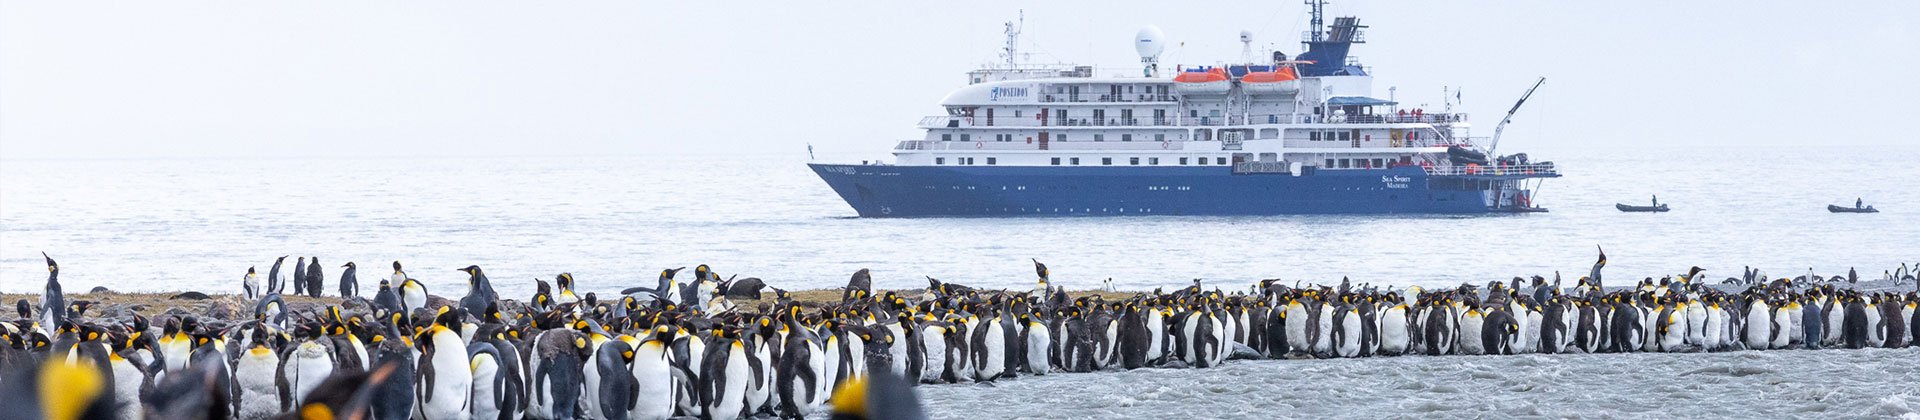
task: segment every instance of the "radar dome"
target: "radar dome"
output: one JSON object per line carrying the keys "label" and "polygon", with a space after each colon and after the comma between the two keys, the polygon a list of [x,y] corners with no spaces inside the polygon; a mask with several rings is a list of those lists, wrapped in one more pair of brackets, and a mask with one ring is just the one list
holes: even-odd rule
{"label": "radar dome", "polygon": [[1239,33],[1239,38],[1240,42],[1245,43],[1251,42],[1252,40],[1253,32],[1246,30],[1244,30]]}
{"label": "radar dome", "polygon": [[1164,49],[1164,34],[1160,29],[1155,26],[1150,25],[1143,28],[1137,33],[1135,42],[1136,50],[1141,57],[1156,57],[1161,54]]}

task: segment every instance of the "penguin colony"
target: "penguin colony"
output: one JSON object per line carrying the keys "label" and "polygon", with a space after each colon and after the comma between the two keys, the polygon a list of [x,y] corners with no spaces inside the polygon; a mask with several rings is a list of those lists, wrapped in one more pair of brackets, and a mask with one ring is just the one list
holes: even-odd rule
{"label": "penguin colony", "polygon": [[[1074,298],[1050,281],[1047,266],[1034,261],[1038,282],[1032,290],[985,290],[932,279],[920,294],[875,293],[868,270],[855,272],[836,303],[803,302],[754,278],[724,280],[706,265],[695,267],[691,282],[676,281],[680,269],[662,270],[654,286],[628,288],[612,302],[576,292],[574,276],[562,272],[525,302],[500,298],[479,266],[465,267],[469,286],[460,300],[431,302],[424,285],[405,274],[398,262],[362,312],[331,305],[315,311],[288,310],[275,283],[261,289],[251,268],[241,286],[256,302],[249,321],[167,317],[158,326],[137,314],[128,322],[86,320],[86,304],[64,302],[54,260],[41,303],[19,302],[19,319],[0,326],[0,418],[130,418],[617,419],[795,417],[830,411],[833,418],[924,418],[909,385],[996,381],[1028,375],[1144,368],[1209,368],[1233,359],[1707,351],[1904,347],[1920,334],[1920,282],[1914,293],[1862,292],[1816,276],[1766,281],[1755,269],[1728,281],[1745,289],[1708,287],[1700,270],[1611,290],[1602,285],[1605,254],[1571,289],[1541,277],[1442,290],[1385,290],[1344,280],[1336,287],[1263,280],[1242,291],[1204,290],[1200,283],[1170,292]],[[773,297],[754,309],[732,303],[760,299],[767,288]]]}

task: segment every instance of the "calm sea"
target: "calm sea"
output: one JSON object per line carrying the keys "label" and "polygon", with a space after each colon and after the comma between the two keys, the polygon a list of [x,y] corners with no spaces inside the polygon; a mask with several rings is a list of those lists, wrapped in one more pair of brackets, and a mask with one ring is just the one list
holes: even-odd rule
{"label": "calm sea", "polygon": [[[701,156],[359,159],[60,160],[0,161],[0,292],[38,291],[45,279],[42,250],[59,260],[68,292],[104,286],[120,291],[236,292],[248,266],[265,273],[277,255],[319,256],[331,286],[346,261],[359,263],[366,294],[396,259],[440,295],[463,295],[465,275],[454,269],[477,263],[509,297],[530,295],[534,279],[572,271],[586,290],[606,292],[651,283],[659,269],[708,263],[722,274],[762,277],[776,287],[797,289],[839,286],[858,268],[872,268],[877,288],[925,286],[924,275],[982,287],[1031,288],[1031,257],[1050,264],[1059,283],[1076,288],[1098,288],[1104,278],[1127,290],[1184,285],[1199,277],[1229,290],[1266,278],[1438,286],[1559,272],[1575,277],[1592,263],[1596,244],[1608,251],[1610,280],[1672,274],[1699,264],[1717,277],[1737,275],[1743,265],[1756,265],[1779,277],[1814,271],[1829,276],[1857,266],[1865,277],[1920,258],[1920,172],[1909,151],[1893,147],[1757,151],[1675,147],[1660,150],[1568,147],[1534,156],[1562,164],[1567,177],[1547,182],[1537,202],[1553,209],[1547,214],[1476,216],[1359,216],[860,219],[805,167],[806,156]],[[1665,214],[1624,214],[1612,209],[1615,202],[1643,203],[1655,192],[1675,210]],[[1857,196],[1883,210],[1875,215],[1828,214],[1826,203],[1852,203]]]}

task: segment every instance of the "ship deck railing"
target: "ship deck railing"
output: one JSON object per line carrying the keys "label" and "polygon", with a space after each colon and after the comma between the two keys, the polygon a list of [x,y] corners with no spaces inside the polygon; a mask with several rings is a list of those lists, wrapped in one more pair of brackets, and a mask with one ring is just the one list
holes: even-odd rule
{"label": "ship deck railing", "polygon": [[1429,176],[1556,176],[1560,175],[1555,165],[1550,163],[1542,163],[1538,164],[1514,165],[1463,165],[1427,166],[1423,168]]}
{"label": "ship deck railing", "polygon": [[1114,116],[1095,118],[1090,116],[1072,117],[1064,119],[1029,116],[1010,117],[960,116],[940,115],[923,117],[917,126],[924,128],[1025,127],[1222,127],[1275,124],[1446,124],[1466,121],[1469,117],[1464,113],[1434,114],[1414,114],[1408,113],[1325,117],[1307,114],[1274,114],[1249,116],[1155,117],[1139,117],[1125,118]]}

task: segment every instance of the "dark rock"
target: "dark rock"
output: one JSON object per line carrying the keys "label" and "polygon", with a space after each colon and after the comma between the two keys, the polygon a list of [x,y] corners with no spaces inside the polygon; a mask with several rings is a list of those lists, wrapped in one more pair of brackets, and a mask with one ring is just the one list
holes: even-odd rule
{"label": "dark rock", "polygon": [[453,306],[457,305],[457,302],[435,295],[428,295],[427,302],[425,308],[437,311],[441,307]]}
{"label": "dark rock", "polygon": [[203,313],[203,316],[214,319],[227,320],[235,319],[235,310],[232,305],[224,302],[214,302],[209,304]]}
{"label": "dark rock", "polygon": [[103,286],[96,286],[89,291],[90,294],[96,294],[111,293],[111,290]]}
{"label": "dark rock", "polygon": [[175,308],[170,308],[163,314],[178,317],[182,317],[186,316],[191,315],[191,312],[179,307],[173,307]]}

